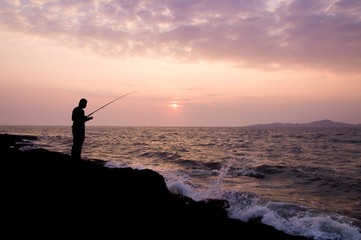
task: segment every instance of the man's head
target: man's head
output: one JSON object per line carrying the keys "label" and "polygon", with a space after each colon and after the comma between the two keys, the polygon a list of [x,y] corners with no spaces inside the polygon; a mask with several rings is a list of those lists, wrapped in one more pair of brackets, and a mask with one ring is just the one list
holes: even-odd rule
{"label": "man's head", "polygon": [[84,98],[82,98],[79,102],[79,106],[83,108],[85,108],[87,105],[87,100]]}

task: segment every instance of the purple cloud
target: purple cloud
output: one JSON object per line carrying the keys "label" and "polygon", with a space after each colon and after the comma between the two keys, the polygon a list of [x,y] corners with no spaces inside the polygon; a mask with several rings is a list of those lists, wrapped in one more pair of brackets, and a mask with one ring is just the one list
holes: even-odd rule
{"label": "purple cloud", "polygon": [[0,2],[0,30],[28,34],[57,41],[70,47],[82,47],[90,49],[100,54],[123,58],[129,56],[173,57],[186,61],[208,60],[213,61],[226,61],[239,66],[257,68],[291,68],[295,67],[323,69],[329,71],[346,71],[359,72],[361,61],[361,5],[358,0],[321,0],[317,1],[311,0],[266,1],[262,0],[176,0],[160,1],[142,0],[76,1],[72,0],[28,1],[9,1]]}

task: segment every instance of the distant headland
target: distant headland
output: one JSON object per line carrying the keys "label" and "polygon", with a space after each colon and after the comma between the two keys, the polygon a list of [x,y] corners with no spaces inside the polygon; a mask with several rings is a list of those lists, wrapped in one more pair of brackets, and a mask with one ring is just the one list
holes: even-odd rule
{"label": "distant headland", "polygon": [[249,125],[245,127],[264,128],[361,128],[361,124],[352,124],[340,122],[336,122],[329,120],[325,120],[315,121],[307,123],[280,123],[260,124]]}

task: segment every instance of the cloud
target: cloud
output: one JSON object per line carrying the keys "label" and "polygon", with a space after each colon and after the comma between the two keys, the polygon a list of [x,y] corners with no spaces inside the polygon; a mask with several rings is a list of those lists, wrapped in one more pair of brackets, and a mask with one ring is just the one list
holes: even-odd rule
{"label": "cloud", "polygon": [[361,61],[361,6],[358,0],[271,0],[267,1],[261,0],[170,0],[166,1],[146,0],[91,0],[87,1],[59,0],[40,1],[36,0],[9,0],[0,2],[0,30],[30,35],[54,41],[69,47],[85,49],[117,58],[134,57],[176,58],[182,61],[225,61],[237,66],[255,68],[315,68],[327,71],[346,71],[359,72]]}

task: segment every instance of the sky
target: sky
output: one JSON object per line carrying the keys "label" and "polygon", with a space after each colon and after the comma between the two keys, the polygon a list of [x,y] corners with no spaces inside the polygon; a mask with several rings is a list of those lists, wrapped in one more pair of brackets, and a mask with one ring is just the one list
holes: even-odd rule
{"label": "sky", "polygon": [[1,0],[0,8],[0,125],[42,125],[71,126],[71,112],[83,97],[89,101],[84,113],[90,113],[122,95],[134,92],[110,104],[93,114],[94,119],[86,123],[90,126],[245,126],[252,124],[281,122],[286,123],[306,123],[325,119],[355,124],[361,124],[361,0],[86,0],[82,1],[70,0]]}

